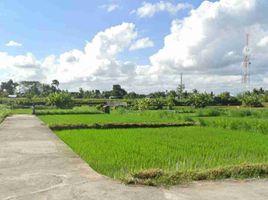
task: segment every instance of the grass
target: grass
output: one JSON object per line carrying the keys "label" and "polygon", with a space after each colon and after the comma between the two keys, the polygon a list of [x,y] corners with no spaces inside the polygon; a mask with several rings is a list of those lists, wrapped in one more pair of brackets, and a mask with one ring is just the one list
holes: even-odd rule
{"label": "grass", "polygon": [[174,111],[131,111],[128,112],[124,111],[114,111],[110,114],[92,115],[77,114],[71,115],[49,115],[39,116],[40,119],[49,125],[55,125],[78,124],[86,124],[88,125],[98,123],[98,124],[113,123],[175,123],[185,121],[191,121],[191,114],[179,114]]}
{"label": "grass", "polygon": [[14,114],[12,115],[19,114],[32,114],[32,109],[14,109],[10,111],[10,114]]}
{"label": "grass", "polygon": [[216,127],[215,128],[219,127],[227,129],[234,130],[250,131],[256,133],[268,134],[268,126],[267,119],[254,117],[228,117],[222,116],[220,117],[215,117],[199,118],[199,121],[202,126]]}
{"label": "grass", "polygon": [[178,123],[116,123],[96,124],[89,125],[85,124],[61,125],[50,125],[49,127],[53,130],[63,130],[82,129],[117,129],[136,128],[154,128],[173,127],[181,127],[194,126],[198,124],[194,122],[180,122]]}
{"label": "grass", "polygon": [[[54,115],[43,115],[38,117],[57,131],[55,133],[97,171],[102,174],[131,183],[135,183],[151,185],[169,185],[198,180],[210,180],[230,178],[268,177],[268,110],[264,108],[255,109],[251,108],[227,107],[210,107],[205,109],[182,108],[174,111],[161,110],[157,111],[127,111],[123,109],[114,111],[109,114],[94,115],[84,114]],[[162,128],[157,125],[162,124],[183,124],[187,123],[199,122],[200,126]],[[54,114],[59,111],[53,110]]]}
{"label": "grass", "polygon": [[[252,173],[244,171],[249,176],[258,176],[262,173],[257,170],[261,163],[268,164],[268,136],[261,134],[242,131],[232,131],[219,128],[201,127],[182,127],[180,128],[134,129],[90,130],[74,130],[56,131],[56,134],[90,165],[94,169],[100,173],[117,179],[126,180],[135,180],[135,174],[148,169],[155,169],[163,171],[163,175],[154,180],[154,184],[174,184],[185,181],[194,180],[196,176],[201,176],[203,172],[204,179],[211,179],[218,176],[207,175],[216,172],[220,169],[225,172],[231,177],[242,176],[243,166],[253,166],[252,171],[256,170],[260,173]],[[227,173],[231,168],[241,167],[242,172],[237,173]],[[142,182],[148,184],[152,184],[152,180],[147,180]],[[218,179],[223,177],[223,173],[219,173]],[[266,170],[263,175],[268,175]]]}
{"label": "grass", "polygon": [[5,118],[6,117],[10,114],[10,109],[7,109],[9,108],[5,106],[0,104],[0,124]]}
{"label": "grass", "polygon": [[95,107],[89,106],[77,106],[71,109],[62,109],[47,107],[40,107],[36,109],[35,114],[38,115],[58,115],[79,114],[102,114],[102,112],[97,110]]}
{"label": "grass", "polygon": [[153,169],[146,170],[133,174],[133,177],[125,181],[129,184],[141,184],[154,186],[163,185],[173,185],[191,182],[191,181],[212,180],[230,179],[229,178],[235,179],[258,178],[268,178],[268,164],[242,164],[242,165],[223,167],[199,171],[188,171],[184,172],[166,173],[161,170]]}

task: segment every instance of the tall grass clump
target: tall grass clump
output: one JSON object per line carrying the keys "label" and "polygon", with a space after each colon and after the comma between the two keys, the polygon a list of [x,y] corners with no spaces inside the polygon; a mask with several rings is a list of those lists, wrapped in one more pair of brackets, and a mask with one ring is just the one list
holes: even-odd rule
{"label": "tall grass clump", "polygon": [[199,117],[211,117],[220,116],[225,114],[225,110],[224,109],[214,108],[208,108],[206,109],[198,109],[196,113],[196,116]]}
{"label": "tall grass clump", "polygon": [[248,131],[252,133],[255,133],[268,134],[268,124],[266,119],[250,118],[246,118],[228,117],[217,117],[213,118],[199,119],[199,121],[200,125],[205,126],[213,127],[218,128],[223,128],[233,130],[237,130]]}

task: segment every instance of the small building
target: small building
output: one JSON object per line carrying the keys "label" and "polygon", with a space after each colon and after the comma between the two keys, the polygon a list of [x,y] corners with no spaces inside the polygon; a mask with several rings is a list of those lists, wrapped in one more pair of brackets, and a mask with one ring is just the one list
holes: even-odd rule
{"label": "small building", "polygon": [[8,98],[17,98],[17,95],[8,95]]}
{"label": "small building", "polygon": [[107,105],[110,107],[116,107],[114,108],[119,107],[127,107],[127,102],[119,101],[120,100],[116,101],[107,101]]}
{"label": "small building", "polygon": [[110,96],[109,99],[122,99],[120,97],[116,96]]}

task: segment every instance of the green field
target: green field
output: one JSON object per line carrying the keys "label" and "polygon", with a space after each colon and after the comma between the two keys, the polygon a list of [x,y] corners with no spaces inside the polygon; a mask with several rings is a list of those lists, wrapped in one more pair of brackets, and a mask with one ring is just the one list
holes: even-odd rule
{"label": "green field", "polygon": [[184,128],[170,128],[148,129],[132,129],[110,130],[89,130],[59,131],[55,133],[88,163],[94,169],[100,173],[115,178],[124,179],[135,172],[147,169],[161,169],[169,173],[193,171],[199,171],[221,167],[232,166],[243,164],[251,164],[268,163],[268,138],[266,135],[212,128],[190,127]]}
{"label": "green field", "polygon": [[45,123],[50,125],[73,124],[88,124],[101,123],[99,124],[108,123],[144,123],[149,122],[147,123],[168,122],[179,122],[187,120],[191,114],[177,114],[176,112],[172,111],[144,111],[140,112],[136,111],[131,111],[127,112],[125,111],[121,112],[119,111],[115,111],[110,114],[88,115],[76,115],[49,115],[39,116],[39,118],[45,122]]}
{"label": "green field", "polygon": [[197,109],[183,108],[182,110],[170,111],[165,110],[155,111],[133,111],[121,110],[113,111],[110,115],[106,114],[92,115],[47,115],[39,116],[41,120],[50,125],[86,124],[129,123],[172,123],[188,121],[195,121],[198,126],[190,127],[166,128],[140,128],[136,129],[128,128],[100,130],[95,129],[73,130],[69,130],[55,131],[55,133],[79,155],[94,169],[98,172],[113,178],[122,180],[133,183],[139,183],[153,185],[161,185],[165,184],[169,185],[176,184],[186,181],[199,180],[211,180],[225,178],[241,178],[264,177],[268,177],[268,109],[258,109],[233,108],[215,108]]}
{"label": "green field", "polygon": [[223,116],[219,117],[212,117],[200,118],[199,121],[202,126],[206,126],[218,128],[218,127],[226,129],[233,130],[249,131],[255,133],[267,134],[268,136],[268,120],[263,118],[249,117],[228,117]]}

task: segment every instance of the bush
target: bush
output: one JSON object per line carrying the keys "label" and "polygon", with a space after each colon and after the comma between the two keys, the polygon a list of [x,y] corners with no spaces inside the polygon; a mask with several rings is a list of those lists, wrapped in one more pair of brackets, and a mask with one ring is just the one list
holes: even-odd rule
{"label": "bush", "polygon": [[196,93],[192,95],[191,95],[189,99],[188,100],[188,105],[192,106],[196,108],[203,108],[211,104],[212,104],[212,96],[210,94],[204,93]]}
{"label": "bush", "polygon": [[61,109],[66,108],[64,109],[68,108],[72,108],[74,105],[74,104],[73,100],[70,94],[65,92],[61,92],[59,93],[54,93],[50,94],[47,100],[47,104],[53,106],[57,107],[58,108],[63,108]]}
{"label": "bush", "polygon": [[166,103],[168,107],[169,110],[172,110],[173,108],[177,103],[177,102],[174,97],[170,96],[169,96],[166,101]]}
{"label": "bush", "polygon": [[263,107],[263,105],[262,104],[259,96],[255,94],[244,94],[242,98],[242,102],[243,106],[252,107]]}
{"label": "bush", "polygon": [[210,108],[212,109],[200,110],[198,111],[197,114],[198,117],[212,117],[219,116],[224,114],[222,110],[215,108]]}
{"label": "bush", "polygon": [[134,106],[132,107],[135,108],[138,110],[159,110],[164,109],[162,108],[166,105],[165,104],[164,100],[160,99],[141,99],[137,101],[136,101]]}

